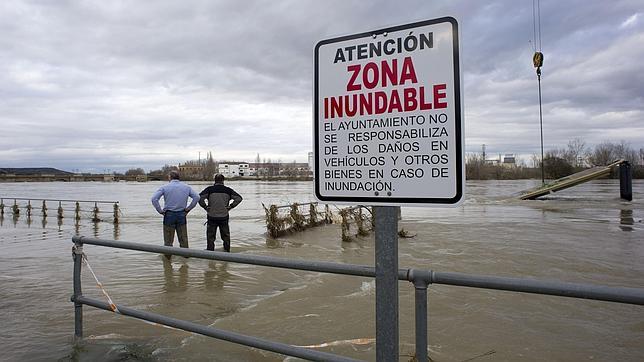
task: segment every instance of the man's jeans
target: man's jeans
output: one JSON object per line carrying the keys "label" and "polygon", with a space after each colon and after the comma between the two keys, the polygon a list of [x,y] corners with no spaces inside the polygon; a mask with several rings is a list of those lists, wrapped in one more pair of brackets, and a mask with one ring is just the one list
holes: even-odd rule
{"label": "man's jeans", "polygon": [[217,228],[219,228],[220,232],[221,239],[223,240],[224,249],[226,252],[230,252],[230,231],[228,221],[228,219],[216,219],[208,217],[207,228],[206,237],[207,235],[207,250],[214,251],[214,244],[216,237]]}
{"label": "man's jeans", "polygon": [[163,225],[164,243],[165,246],[173,246],[175,230],[176,231],[180,247],[188,248],[187,223],[185,211],[166,211],[164,215]]}

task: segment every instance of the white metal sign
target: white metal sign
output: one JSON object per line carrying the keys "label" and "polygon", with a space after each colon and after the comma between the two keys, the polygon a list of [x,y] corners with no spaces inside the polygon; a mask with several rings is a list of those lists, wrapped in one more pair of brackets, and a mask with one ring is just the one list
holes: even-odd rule
{"label": "white metal sign", "polygon": [[319,200],[380,205],[435,204],[455,205],[462,200],[464,183],[463,140],[459,59],[458,30],[456,19],[449,17],[408,24],[380,30],[319,41],[315,48],[314,114],[315,194]]}

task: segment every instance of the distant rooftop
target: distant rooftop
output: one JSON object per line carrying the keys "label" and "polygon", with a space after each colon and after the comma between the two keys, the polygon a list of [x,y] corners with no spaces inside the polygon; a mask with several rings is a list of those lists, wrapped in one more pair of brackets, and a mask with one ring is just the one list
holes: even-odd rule
{"label": "distant rooftop", "polygon": [[27,175],[39,175],[44,174],[53,175],[70,175],[73,173],[53,168],[0,168],[0,174],[4,174]]}

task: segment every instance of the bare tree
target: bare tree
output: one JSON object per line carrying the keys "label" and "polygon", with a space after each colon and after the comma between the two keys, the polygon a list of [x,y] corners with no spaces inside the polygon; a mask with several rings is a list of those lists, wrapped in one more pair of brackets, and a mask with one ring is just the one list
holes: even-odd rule
{"label": "bare tree", "polygon": [[534,153],[531,155],[531,159],[532,165],[534,168],[540,168],[541,166],[541,158],[538,154]]}
{"label": "bare tree", "polygon": [[616,150],[614,144],[608,141],[605,141],[600,144],[596,146],[593,150],[589,151],[587,155],[588,162],[593,166],[602,166],[607,165],[617,159],[617,155]]}
{"label": "bare tree", "polygon": [[617,160],[622,159],[628,161],[633,165],[637,164],[640,157],[637,152],[632,148],[628,142],[624,141],[620,141],[620,143],[613,143],[609,141],[604,141],[588,153],[588,160],[591,165],[598,166],[607,165]]}
{"label": "bare tree", "polygon": [[615,150],[617,158],[625,160],[629,162],[633,165],[637,164],[638,159],[639,157],[637,152],[632,148],[628,142],[622,140],[619,144],[615,145]]}
{"label": "bare tree", "polygon": [[178,167],[167,164],[165,164],[162,168],[161,170],[163,174],[164,177],[166,177],[169,175],[170,171],[178,171]]}
{"label": "bare tree", "polygon": [[566,150],[562,149],[547,151],[544,157],[544,171],[547,178],[557,179],[562,177],[567,176],[573,173],[573,167],[568,161],[565,157],[566,155]]}
{"label": "bare tree", "polygon": [[579,167],[583,165],[581,161],[582,156],[584,153],[586,146],[584,141],[580,138],[574,138],[568,142],[567,147],[567,154],[569,157],[569,163],[575,167]]}
{"label": "bare tree", "polygon": [[125,173],[126,176],[133,176],[144,175],[146,174],[144,170],[141,168],[134,168],[127,170]]}
{"label": "bare tree", "polygon": [[482,154],[473,153],[466,155],[466,179],[475,179],[480,180],[487,179],[487,175],[485,173],[485,161]]}
{"label": "bare tree", "polygon": [[213,158],[212,154],[213,153],[209,151],[203,165],[203,172],[202,176],[203,180],[212,180],[214,176],[217,172],[217,165]]}

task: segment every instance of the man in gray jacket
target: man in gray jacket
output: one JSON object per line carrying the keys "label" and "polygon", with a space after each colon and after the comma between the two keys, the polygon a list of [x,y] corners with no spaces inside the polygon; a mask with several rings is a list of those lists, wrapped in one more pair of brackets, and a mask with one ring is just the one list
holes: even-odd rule
{"label": "man in gray jacket", "polygon": [[204,189],[200,194],[199,205],[207,211],[207,229],[206,233],[207,239],[207,250],[214,251],[214,244],[216,237],[217,228],[219,228],[225,251],[230,253],[229,210],[237,206],[242,201],[242,197],[232,189],[224,185],[224,175],[218,174],[214,176],[215,184]]}

